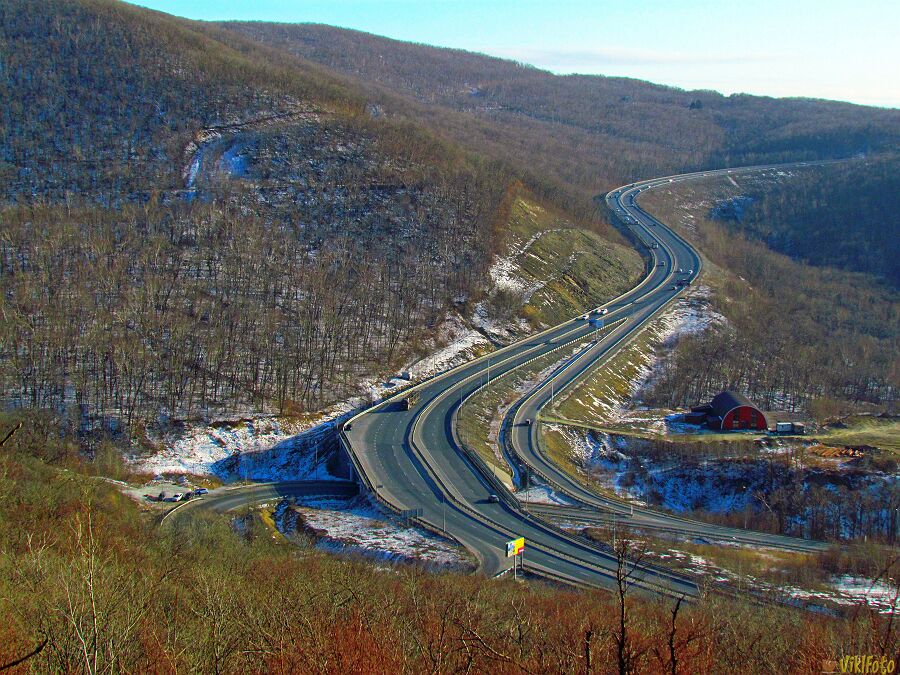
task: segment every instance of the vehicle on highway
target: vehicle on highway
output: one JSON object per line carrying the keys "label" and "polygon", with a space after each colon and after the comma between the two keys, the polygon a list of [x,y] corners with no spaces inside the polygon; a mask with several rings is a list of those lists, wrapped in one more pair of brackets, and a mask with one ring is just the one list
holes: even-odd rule
{"label": "vehicle on highway", "polygon": [[671,286],[671,290],[677,290],[678,286],[674,284]]}
{"label": "vehicle on highway", "polygon": [[688,275],[693,274],[693,269],[689,269],[687,272]]}
{"label": "vehicle on highway", "polygon": [[412,392],[401,401],[401,409],[409,411],[418,402],[419,396],[419,392],[417,391]]}
{"label": "vehicle on highway", "polygon": [[579,317],[583,320],[589,320],[590,316],[590,313],[587,313]]}
{"label": "vehicle on highway", "polygon": [[678,268],[676,272],[680,274],[683,273],[683,269],[682,268]]}
{"label": "vehicle on highway", "polygon": [[658,265],[660,267],[665,267],[666,265],[666,261],[660,261]]}
{"label": "vehicle on highway", "polygon": [[499,503],[500,501],[499,497],[495,494],[490,494],[488,498],[488,502],[491,503]]}
{"label": "vehicle on highway", "polygon": [[523,422],[524,426],[531,426],[532,422],[530,418],[526,418]]}

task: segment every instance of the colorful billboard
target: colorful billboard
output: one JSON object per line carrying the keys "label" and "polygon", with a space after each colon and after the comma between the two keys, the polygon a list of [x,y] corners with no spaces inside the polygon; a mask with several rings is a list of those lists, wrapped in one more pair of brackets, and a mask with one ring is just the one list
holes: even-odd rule
{"label": "colorful billboard", "polygon": [[521,554],[525,547],[525,541],[524,537],[516,539],[506,543],[506,557],[513,557]]}

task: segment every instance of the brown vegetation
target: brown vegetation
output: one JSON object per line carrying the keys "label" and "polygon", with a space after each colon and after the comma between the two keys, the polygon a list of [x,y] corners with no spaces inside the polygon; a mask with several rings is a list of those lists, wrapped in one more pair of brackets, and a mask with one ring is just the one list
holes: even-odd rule
{"label": "brown vegetation", "polygon": [[622,566],[624,593],[573,592],[548,586],[425,573],[407,566],[388,571],[275,542],[252,527],[239,537],[220,519],[188,522],[176,529],[160,531],[141,518],[135,505],[107,484],[90,478],[91,467],[80,462],[72,445],[53,430],[58,420],[32,417],[4,448],[0,463],[0,610],[3,614],[0,666],[44,647],[15,671],[107,672],[111,671],[292,672],[460,672],[810,672],[820,668],[821,660],[847,654],[896,654],[896,632],[887,619],[861,609],[840,620],[710,597],[691,604],[646,599],[628,592],[628,564]]}

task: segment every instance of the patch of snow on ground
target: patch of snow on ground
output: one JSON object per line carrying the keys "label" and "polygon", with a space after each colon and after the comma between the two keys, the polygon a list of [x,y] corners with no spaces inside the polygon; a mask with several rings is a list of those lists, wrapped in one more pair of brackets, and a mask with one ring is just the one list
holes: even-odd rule
{"label": "patch of snow on ground", "polygon": [[671,548],[668,552],[653,555],[662,560],[675,560],[688,564],[688,570],[694,574],[705,576],[718,583],[725,583],[756,591],[764,595],[774,595],[801,601],[849,606],[866,605],[880,613],[886,614],[900,610],[896,587],[887,582],[846,575],[832,577],[827,587],[815,590],[800,588],[796,586],[774,584],[751,575],[741,574],[719,567],[704,557]]}
{"label": "patch of snow on ground", "polygon": [[831,585],[839,595],[851,602],[863,602],[883,613],[900,610],[900,603],[898,603],[898,588],[882,580],[874,581],[870,579],[848,575],[840,575],[832,578]]}
{"label": "patch of snow on ground", "polygon": [[548,485],[539,482],[532,478],[532,482],[538,483],[526,489],[517,491],[515,495],[520,502],[528,503],[570,506],[575,505],[575,502],[560,494]]}
{"label": "patch of snow on ground", "polygon": [[[317,546],[324,550],[346,553],[357,553],[383,560],[396,561],[417,561],[443,568],[460,568],[468,566],[469,558],[465,551],[457,544],[417,527],[403,527],[393,515],[363,499],[357,499],[352,501],[316,498],[299,500],[291,509],[301,516],[306,526],[315,530],[318,541]],[[283,503],[276,512],[276,521],[284,534],[290,536],[292,528],[296,528],[297,522],[286,517],[287,504]]]}
{"label": "patch of snow on ground", "polygon": [[522,244],[512,244],[505,255],[496,257],[489,270],[489,274],[492,280],[494,288],[501,290],[509,290],[530,295],[544,284],[537,282],[528,283],[519,272],[519,266],[516,259],[526,253],[538,259],[539,258],[527,250],[545,234],[559,230],[543,230],[534,234]]}
{"label": "patch of snow on ground", "polygon": [[438,343],[445,345],[428,356],[413,363],[407,369],[413,379],[423,379],[458,365],[471,359],[479,352],[490,349],[490,342],[481,334],[477,331],[465,326],[458,316],[454,316],[442,323],[436,332]]}
{"label": "patch of snow on ground", "polygon": [[290,424],[276,418],[262,417],[219,425],[192,425],[179,432],[168,432],[157,439],[162,446],[160,451],[149,457],[133,459],[135,470],[156,474],[216,475],[224,480],[291,480],[311,478],[334,479],[321,464],[324,457],[316,457],[316,448],[333,430],[338,419],[348,413],[342,405],[327,412],[323,421],[306,425]]}

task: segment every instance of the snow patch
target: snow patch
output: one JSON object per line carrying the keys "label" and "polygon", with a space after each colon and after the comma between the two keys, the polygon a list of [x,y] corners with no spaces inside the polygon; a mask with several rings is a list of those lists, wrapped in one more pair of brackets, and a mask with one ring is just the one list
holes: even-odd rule
{"label": "snow patch", "polygon": [[276,522],[284,535],[290,536],[297,530],[298,522],[316,531],[317,548],[340,553],[358,553],[381,560],[396,562],[418,561],[435,567],[459,569],[469,566],[467,554],[457,544],[417,527],[402,527],[393,515],[364,499],[350,501],[318,498],[299,499],[294,507],[283,501],[276,511]]}

